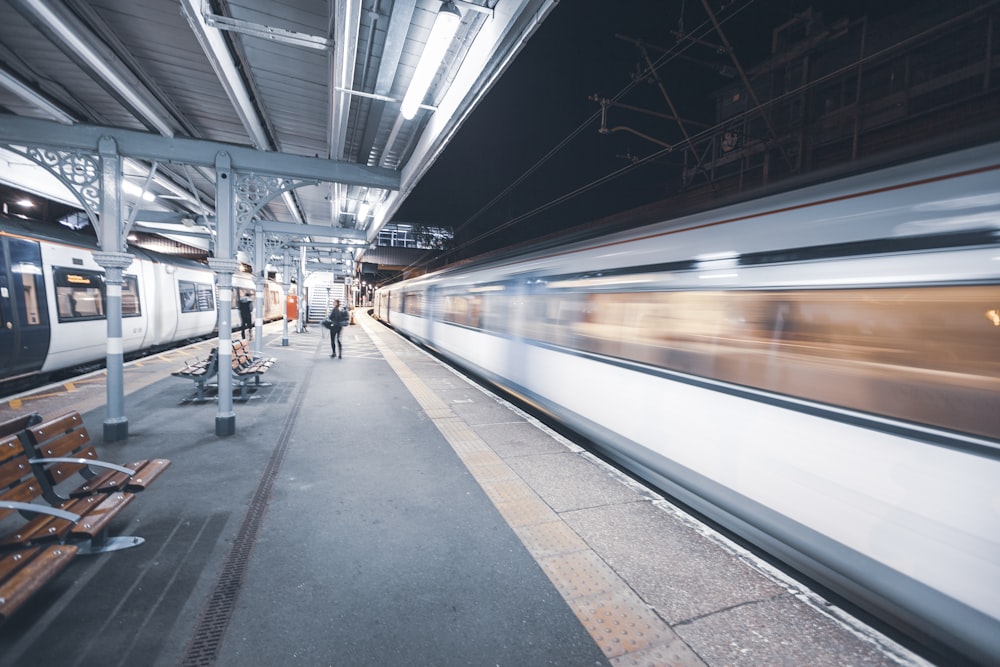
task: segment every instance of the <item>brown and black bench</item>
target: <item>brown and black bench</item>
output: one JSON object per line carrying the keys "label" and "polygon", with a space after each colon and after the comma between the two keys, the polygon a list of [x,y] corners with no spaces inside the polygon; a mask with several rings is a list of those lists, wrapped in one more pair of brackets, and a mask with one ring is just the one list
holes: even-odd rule
{"label": "brown and black bench", "polygon": [[8,434],[0,438],[0,536],[0,622],[6,620],[34,594],[63,570],[78,551],[78,547],[61,542],[80,517],[75,514],[32,502],[40,493],[40,486],[32,471],[30,463],[16,434]]}
{"label": "brown and black bench", "polygon": [[[125,466],[99,461],[79,412],[74,412],[30,426],[19,434],[3,437],[0,458],[0,500],[29,504],[35,516],[30,516],[23,506],[15,507],[24,518],[23,524],[0,536],[0,549],[22,547],[49,542],[77,543],[79,553],[99,553],[131,547],[143,543],[142,537],[108,537],[108,526],[131,501],[171,464],[166,459],[150,459],[133,462]],[[36,507],[44,507],[61,512],[46,512]]]}
{"label": "brown and black bench", "polygon": [[142,459],[122,465],[112,464],[99,459],[79,412],[73,411],[64,415],[29,427],[25,432],[29,445],[35,450],[32,462],[36,475],[42,483],[44,496],[50,503],[63,502],[92,495],[120,491],[135,493],[145,490],[171,463],[166,459]]}
{"label": "brown and black bench", "polygon": [[170,374],[174,376],[192,380],[195,386],[195,394],[187,399],[188,402],[205,402],[205,388],[209,381],[216,377],[218,372],[218,347],[213,347],[206,358],[184,363],[185,367]]}
{"label": "brown and black bench", "polygon": [[233,379],[240,388],[240,400],[246,401],[249,397],[247,391],[249,386],[257,387],[270,386],[270,383],[261,383],[261,378],[276,362],[276,358],[266,357],[255,357],[246,340],[238,339],[232,342],[232,369]]}

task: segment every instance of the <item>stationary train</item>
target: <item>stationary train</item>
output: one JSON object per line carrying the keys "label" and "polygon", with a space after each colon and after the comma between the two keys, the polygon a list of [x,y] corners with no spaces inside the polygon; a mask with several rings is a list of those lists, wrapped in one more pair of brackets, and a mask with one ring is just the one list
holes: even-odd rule
{"label": "stationary train", "polygon": [[1000,146],[990,144],[858,175],[573,244],[446,269],[377,290],[374,313],[384,322],[588,438],[604,456],[939,653],[978,663],[1000,663]]}
{"label": "stationary train", "polygon": [[[42,379],[55,372],[101,363],[106,355],[107,331],[103,269],[94,262],[92,252],[98,248],[90,236],[45,227],[12,218],[0,217],[0,385],[9,386],[35,378]],[[129,356],[166,348],[178,343],[211,335],[217,330],[215,274],[201,263],[133,248],[129,250],[135,259],[125,272],[122,296],[124,353]],[[281,286],[270,280],[266,282],[264,321],[282,318],[284,300]],[[238,299],[256,294],[253,278],[246,274],[235,274],[232,298],[232,323],[239,326]]]}

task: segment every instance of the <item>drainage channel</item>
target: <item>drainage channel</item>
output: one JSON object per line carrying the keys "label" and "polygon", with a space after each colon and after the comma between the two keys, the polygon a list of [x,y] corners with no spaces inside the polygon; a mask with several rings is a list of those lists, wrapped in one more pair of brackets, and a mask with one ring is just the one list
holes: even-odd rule
{"label": "drainage channel", "polygon": [[273,485],[286,453],[293,428],[315,365],[311,363],[300,383],[292,408],[289,412],[275,447],[249,505],[248,509],[215,587],[198,621],[182,662],[183,667],[204,667],[214,664],[226,630],[229,624],[263,517],[272,491]]}

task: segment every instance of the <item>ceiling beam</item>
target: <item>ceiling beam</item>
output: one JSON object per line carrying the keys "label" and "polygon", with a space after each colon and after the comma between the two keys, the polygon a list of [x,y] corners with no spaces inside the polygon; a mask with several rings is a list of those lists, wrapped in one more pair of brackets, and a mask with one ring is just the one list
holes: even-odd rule
{"label": "ceiling beam", "polygon": [[181,11],[186,18],[222,86],[255,147],[262,149],[272,148],[268,135],[258,111],[234,62],[224,38],[219,30],[209,25],[201,11],[205,5],[199,0],[181,0]]}
{"label": "ceiling beam", "polygon": [[0,85],[9,90],[26,102],[45,113],[55,121],[71,126],[77,119],[63,108],[61,104],[33,84],[24,79],[20,75],[3,64],[0,64]]}
{"label": "ceiling beam", "polygon": [[315,225],[304,225],[272,221],[259,221],[254,224],[260,224],[265,233],[277,235],[318,237],[325,238],[337,238],[356,242],[354,246],[361,245],[365,239],[365,234],[362,230]]}
{"label": "ceiling beam", "polygon": [[68,150],[81,150],[97,153],[98,140],[107,135],[116,141],[120,155],[136,158],[196,165],[214,166],[217,153],[223,152],[229,154],[234,169],[244,173],[264,174],[293,179],[313,180],[396,190],[400,183],[400,173],[394,170],[276,152],[261,151],[245,146],[202,140],[163,136],[131,130],[82,124],[67,126],[57,122],[0,114],[0,143],[22,146],[43,146]]}
{"label": "ceiling beam", "polygon": [[304,241],[283,241],[282,246],[289,248],[299,248],[303,247],[311,249],[330,249],[349,250],[358,248],[358,244],[353,244],[341,242],[326,242]]}
{"label": "ceiling beam", "polygon": [[10,0],[11,4],[70,58],[136,116],[142,123],[166,136],[175,135],[176,122],[171,115],[140,80],[117,56],[112,49],[105,44],[72,12],[65,5],[42,0]]}

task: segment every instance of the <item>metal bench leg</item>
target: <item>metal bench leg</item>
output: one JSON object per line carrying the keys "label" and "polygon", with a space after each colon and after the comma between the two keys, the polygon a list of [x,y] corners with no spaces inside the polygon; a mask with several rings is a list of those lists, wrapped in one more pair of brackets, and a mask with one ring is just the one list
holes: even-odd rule
{"label": "metal bench leg", "polygon": [[134,536],[123,536],[107,537],[103,532],[89,541],[78,545],[78,555],[84,555],[104,553],[126,549],[144,544],[145,538]]}

